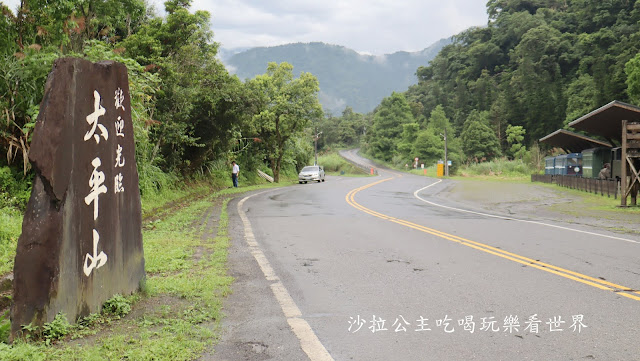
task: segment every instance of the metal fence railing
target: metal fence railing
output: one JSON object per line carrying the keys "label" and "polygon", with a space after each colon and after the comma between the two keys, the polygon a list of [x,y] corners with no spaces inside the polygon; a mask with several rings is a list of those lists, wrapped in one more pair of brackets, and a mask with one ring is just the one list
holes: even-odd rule
{"label": "metal fence railing", "polygon": [[531,181],[556,184],[560,186],[592,193],[599,194],[602,196],[606,195],[611,198],[612,194],[616,200],[619,193],[620,183],[618,179],[601,179],[585,178],[573,176],[537,174],[531,174]]}

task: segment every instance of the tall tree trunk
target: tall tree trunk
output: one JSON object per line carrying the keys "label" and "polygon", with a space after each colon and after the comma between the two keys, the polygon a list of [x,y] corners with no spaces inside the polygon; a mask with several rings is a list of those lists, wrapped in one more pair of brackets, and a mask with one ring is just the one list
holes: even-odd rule
{"label": "tall tree trunk", "polygon": [[274,158],[270,158],[270,166],[273,172],[274,177],[274,181],[275,183],[279,183],[279,170],[276,166],[276,161]]}
{"label": "tall tree trunk", "polygon": [[[278,154],[276,161],[276,167],[274,171],[274,181],[277,183],[279,183],[279,178],[281,167],[282,160],[284,152],[284,150],[280,150],[279,149]],[[277,179],[276,177],[277,174]]]}

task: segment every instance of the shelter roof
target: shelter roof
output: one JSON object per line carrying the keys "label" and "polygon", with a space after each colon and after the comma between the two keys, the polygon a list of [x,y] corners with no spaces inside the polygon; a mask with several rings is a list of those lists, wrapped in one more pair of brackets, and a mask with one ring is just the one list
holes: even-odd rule
{"label": "shelter roof", "polygon": [[622,129],[621,120],[627,120],[630,122],[640,122],[640,107],[618,101],[613,101],[573,121],[568,125],[575,129],[585,131],[591,134],[601,136],[608,140],[621,142],[622,134]]}
{"label": "shelter roof", "polygon": [[605,147],[610,148],[613,146],[609,143],[591,138],[569,131],[562,129],[560,129],[540,139],[539,141],[546,143],[552,146],[561,148],[571,153],[576,153],[581,152],[586,149],[598,147]]}

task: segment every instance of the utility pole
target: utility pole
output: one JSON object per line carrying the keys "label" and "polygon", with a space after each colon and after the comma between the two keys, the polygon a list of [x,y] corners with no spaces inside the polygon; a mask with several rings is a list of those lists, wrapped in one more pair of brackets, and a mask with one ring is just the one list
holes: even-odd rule
{"label": "utility pole", "polygon": [[444,152],[445,172],[445,176],[447,177],[449,176],[448,163],[448,159],[447,140],[447,131],[445,126],[444,133]]}
{"label": "utility pole", "polygon": [[[320,132],[315,134],[314,139],[314,152],[315,160],[314,165],[318,165],[317,160],[317,141],[319,137],[323,132],[322,131]],[[316,130],[317,132],[317,127]]]}

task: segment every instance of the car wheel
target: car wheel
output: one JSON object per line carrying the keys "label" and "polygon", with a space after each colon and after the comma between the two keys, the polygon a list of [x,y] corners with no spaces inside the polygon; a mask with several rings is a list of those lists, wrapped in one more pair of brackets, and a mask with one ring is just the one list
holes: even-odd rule
{"label": "car wheel", "polygon": [[302,184],[304,182],[300,181],[299,180],[299,184]]}
{"label": "car wheel", "polygon": [[325,182],[325,179],[323,177],[322,182]]}

